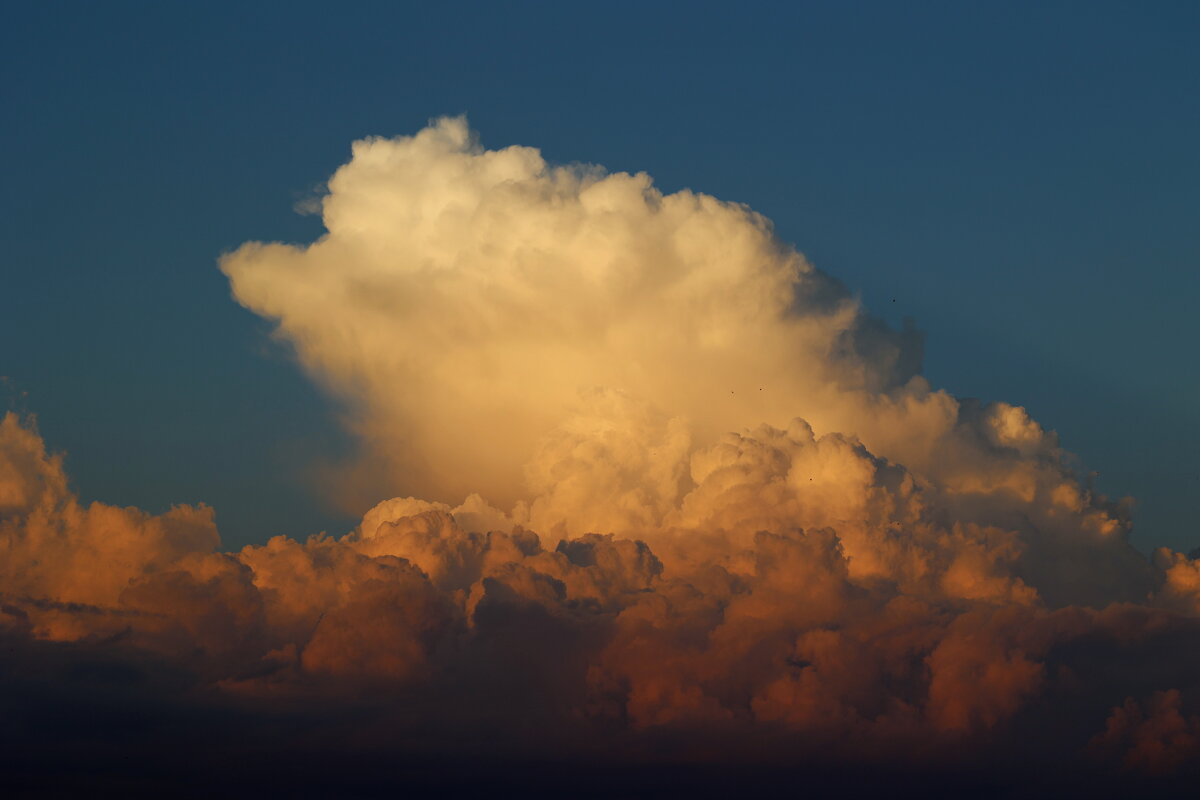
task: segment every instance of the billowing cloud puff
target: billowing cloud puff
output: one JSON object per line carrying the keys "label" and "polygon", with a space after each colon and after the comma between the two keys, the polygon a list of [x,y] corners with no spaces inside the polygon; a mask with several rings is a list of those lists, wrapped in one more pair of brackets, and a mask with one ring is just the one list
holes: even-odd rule
{"label": "billowing cloud puff", "polygon": [[1095,738],[1091,744],[1094,752],[1103,755],[1119,755],[1126,766],[1137,770],[1156,774],[1176,770],[1183,764],[1200,756],[1200,717],[1193,715],[1186,717],[1181,712],[1182,699],[1179,690],[1157,692],[1150,698],[1146,708],[1130,697],[1121,706],[1113,709],[1103,733]]}
{"label": "billowing cloud puff", "polygon": [[[364,439],[393,466],[395,488],[450,500],[474,491],[508,503],[526,494],[520,473],[537,443],[592,386],[627,392],[687,419],[702,437],[766,421],[784,425],[795,415],[849,432],[839,408],[853,391],[900,390],[920,366],[920,339],[915,333],[895,334],[864,315],[846,290],[772,235],[771,223],[744,206],[686,191],[664,196],[645,174],[607,174],[597,167],[552,167],[531,147],[484,150],[463,119],[441,119],[414,137],[358,141],[351,161],[332,177],[323,206],[327,235],[306,247],[249,243],[221,260],[239,302],[277,321],[310,370],[352,403]],[[938,403],[918,387],[902,403]]]}
{"label": "billowing cloud puff", "polygon": [[1063,763],[1161,771],[1180,768],[1196,749],[1195,706],[1200,657],[1200,569],[1193,558],[1163,550],[1151,562],[1129,546],[1129,506],[1097,495],[1077,477],[1057,439],[1017,405],[957,399],[920,378],[920,336],[871,319],[839,283],[812,267],[749,208],[686,192],[663,196],[646,177],[547,165],[534,149],[484,150],[461,119],[445,119],[412,137],[363,141],[330,182],[323,208],[328,234],[309,246],[247,244],[221,261],[239,302],[275,320],[309,370],[343,399],[369,453],[361,469],[380,467],[399,495],[375,504],[345,536],[281,537],[224,554],[208,508],[177,507],[162,515],[79,502],[33,427],[10,413],[0,424],[0,634],[14,656],[6,681],[58,697],[79,672],[103,697],[119,675],[123,700],[253,735],[256,748],[448,756],[698,761],[945,766]]}
{"label": "billowing cloud puff", "polygon": [[69,614],[53,613],[59,605],[79,604],[93,609],[103,618],[133,583],[186,557],[212,553],[220,543],[210,508],[179,506],[158,517],[133,508],[119,508],[99,503],[83,506],[69,490],[60,457],[48,455],[42,441],[31,427],[23,426],[11,412],[0,421],[0,591],[11,600],[31,599],[51,604],[37,629],[40,636],[75,636],[79,630]]}

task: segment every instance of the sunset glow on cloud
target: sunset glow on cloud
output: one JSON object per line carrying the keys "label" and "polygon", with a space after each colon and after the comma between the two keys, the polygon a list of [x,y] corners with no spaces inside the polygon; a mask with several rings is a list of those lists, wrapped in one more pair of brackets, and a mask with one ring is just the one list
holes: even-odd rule
{"label": "sunset glow on cloud", "polygon": [[1130,506],[1092,491],[1057,438],[1018,405],[959,399],[921,377],[922,335],[873,318],[852,293],[775,236],[770,222],[743,205],[688,191],[664,195],[647,175],[548,164],[533,147],[487,150],[463,118],[443,118],[411,137],[357,141],[321,203],[326,234],[310,245],[248,243],[220,259],[237,302],[272,321],[310,375],[342,402],[362,452],[329,480],[328,493],[376,503],[346,535],[284,536],[224,553],[210,508],[180,506],[160,515],[79,500],[30,420],[9,413],[0,424],[0,632],[11,658],[9,680],[27,680],[69,647],[69,662],[115,664],[146,677],[146,695],[193,715],[201,707],[271,722],[270,741],[367,747],[404,754],[586,757],[603,762],[838,763],[929,768],[1003,764],[1034,755],[1116,774],[1174,774],[1200,755],[1200,719],[1193,701],[1200,664],[1200,561],[1164,548],[1148,560],[1129,545]]}

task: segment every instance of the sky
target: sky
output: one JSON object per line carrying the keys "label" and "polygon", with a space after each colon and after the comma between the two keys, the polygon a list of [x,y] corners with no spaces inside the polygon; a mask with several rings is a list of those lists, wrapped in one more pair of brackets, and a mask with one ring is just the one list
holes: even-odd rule
{"label": "sky", "polygon": [[0,144],[7,152],[0,239],[0,792],[392,796],[397,790],[615,796],[720,796],[799,785],[844,794],[1122,796],[1190,790],[1200,773],[1200,539],[1191,505],[1198,486],[1197,246],[1200,10],[1192,3],[397,4],[7,3],[0,31]]}
{"label": "sky", "polygon": [[224,537],[235,546],[279,533],[348,529],[357,514],[337,509],[312,488],[314,469],[350,449],[327,398],[301,375],[264,323],[233,304],[215,260],[248,239],[306,241],[320,234],[320,219],[295,213],[347,157],[351,140],[415,131],[436,115],[466,113],[487,146],[534,144],[551,160],[649,172],[666,191],[685,187],[749,205],[775,222],[777,234],[861,295],[868,309],[895,325],[910,316],[926,334],[925,375],[956,394],[1022,404],[1080,457],[1105,492],[1138,498],[1134,540],[1140,547],[1199,545],[1190,500],[1198,485],[1200,370],[1189,353],[1198,336],[1195,218],[1200,189],[1197,11],[1191,3],[891,4],[884,3],[712,4],[523,4],[489,7],[362,3],[332,14],[318,4],[48,3],[8,4],[3,34],[3,145],[10,154],[2,217],[7,289],[3,295],[5,401],[34,414],[52,447],[66,452],[81,495],[160,510],[180,501],[213,504]]}

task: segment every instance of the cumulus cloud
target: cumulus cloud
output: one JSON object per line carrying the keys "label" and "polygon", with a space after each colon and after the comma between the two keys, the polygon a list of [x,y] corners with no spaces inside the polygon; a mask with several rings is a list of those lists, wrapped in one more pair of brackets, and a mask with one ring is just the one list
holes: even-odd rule
{"label": "cumulus cloud", "polygon": [[1177,690],[1155,692],[1145,706],[1129,697],[1121,706],[1114,708],[1106,723],[1105,731],[1092,741],[1091,746],[1094,752],[1101,755],[1120,757],[1126,766],[1133,769],[1154,774],[1170,772],[1200,755],[1200,716],[1183,714],[1181,693]]}
{"label": "cumulus cloud", "polygon": [[[968,539],[995,528],[1020,534],[1019,576],[1052,603],[1104,601],[1145,598],[1149,572],[1127,546],[1128,513],[1080,485],[1056,439],[1016,405],[961,401],[920,378],[921,336],[913,330],[894,331],[867,314],[846,288],[775,236],[769,221],[742,205],[687,191],[663,195],[646,174],[607,173],[597,166],[552,166],[532,147],[486,150],[463,118],[446,118],[411,137],[363,140],[329,182],[322,213],[328,233],[308,246],[250,243],[221,259],[238,302],[276,322],[307,368],[342,399],[369,455],[358,471],[394,491],[454,505],[475,492],[516,521],[542,531],[629,533],[688,523],[680,513],[702,513],[696,487],[716,470],[726,482],[746,476],[743,501],[766,479],[783,504],[765,503],[761,513],[799,525],[837,525],[845,541],[866,536],[866,527],[929,522],[932,508]],[[762,465],[722,437],[765,424],[786,431],[800,417],[821,441],[809,450],[755,443],[775,461]],[[855,553],[856,569],[885,558],[870,546]],[[987,556],[962,559],[953,581],[969,580],[964,570]],[[782,475],[765,473],[796,456]]]}
{"label": "cumulus cloud", "polygon": [[[1181,765],[1195,740],[1194,717],[1185,715],[1177,687],[1192,688],[1200,659],[1161,660],[1200,641],[1200,621],[1180,599],[1191,562],[1175,555],[1160,576],[1162,591],[1142,605],[1052,608],[1019,571],[1025,544],[1020,532],[956,521],[946,526],[933,494],[905,471],[837,433],[818,437],[802,422],[730,436],[691,455],[693,488],[652,527],[636,516],[642,535],[559,532],[543,536],[473,496],[457,507],[408,498],[383,501],[344,537],[276,538],[232,554],[220,553],[207,510],[175,509],[160,517],[96,504],[83,509],[68,489],[59,458],[48,454],[34,430],[10,414],[0,425],[0,459],[6,495],[27,498],[8,507],[0,528],[7,554],[0,633],[25,649],[55,643],[84,645],[76,664],[114,663],[141,679],[158,659],[183,671],[187,692],[218,692],[205,701],[268,721],[281,712],[314,714],[302,741],[362,741],[363,747],[445,753],[467,732],[492,731],[522,755],[572,752],[580,743],[669,735],[671,759],[699,758],[722,736],[732,760],[827,758],[942,765],[985,751],[1029,714],[1050,718],[1083,703],[1093,711],[1095,725],[1061,747],[1066,758],[1100,755],[1105,764],[1162,772]],[[321,709],[336,701],[356,709],[351,723]],[[294,733],[273,732],[275,747],[299,747]],[[1148,711],[1123,697],[1157,692]],[[534,501],[526,516],[551,515]]]}
{"label": "cumulus cloud", "polygon": [[154,698],[166,690],[180,715],[215,706],[265,725],[279,748],[334,746],[373,752],[561,755],[621,757],[783,762],[834,759],[933,766],[1037,753],[1159,771],[1178,767],[1195,748],[1195,718],[1187,703],[1200,670],[1200,571],[1194,558],[1163,550],[1151,562],[1129,547],[1129,505],[1096,495],[1074,472],[1070,454],[1020,406],[955,398],[919,376],[921,336],[873,320],[843,286],[775,237],[768,221],[743,206],[687,191],[664,196],[646,176],[549,165],[531,148],[484,149],[462,119],[443,119],[413,137],[359,141],[322,203],[327,234],[311,245],[248,244],[221,260],[239,302],[273,320],[313,374],[346,402],[351,421],[396,496],[375,504],[345,536],[282,537],[223,554],[209,508],[177,507],[162,515],[79,502],[31,424],[9,414],[0,425],[0,633],[31,663],[44,663],[51,645],[144,676]]}
{"label": "cumulus cloud", "polygon": [[[864,315],[848,291],[774,236],[769,221],[744,206],[688,191],[663,195],[645,174],[606,173],[597,167],[548,165],[537,150],[526,147],[485,150],[462,118],[440,120],[413,137],[357,141],[351,161],[331,177],[322,212],[328,233],[310,246],[249,243],[221,260],[239,302],[277,322],[310,370],[349,401],[364,440],[392,464],[396,489],[452,501],[474,491],[508,504],[526,494],[521,472],[537,444],[593,386],[626,392],[685,419],[703,437],[766,421],[781,425],[801,414],[820,427],[849,431],[838,410],[853,391],[902,389],[921,363],[919,336],[893,333]],[[936,404],[916,389],[908,402]]]}
{"label": "cumulus cloud", "polygon": [[76,635],[75,622],[62,609],[77,604],[100,610],[115,608],[134,582],[187,556],[198,558],[212,553],[220,543],[210,508],[178,506],[157,517],[134,508],[119,508],[100,503],[83,506],[69,490],[60,457],[48,454],[40,437],[10,412],[0,422],[0,553],[0,589],[6,597],[49,603],[37,633],[51,637]]}

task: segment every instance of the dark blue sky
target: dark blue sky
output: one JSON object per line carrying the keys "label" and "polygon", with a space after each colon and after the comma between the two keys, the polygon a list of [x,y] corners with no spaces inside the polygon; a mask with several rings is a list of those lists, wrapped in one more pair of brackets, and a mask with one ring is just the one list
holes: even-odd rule
{"label": "dark blue sky", "polygon": [[433,4],[175,3],[4,3],[0,30],[5,176],[0,217],[0,371],[4,404],[36,413],[50,446],[63,451],[82,496],[159,510],[175,502],[209,502],[229,545],[350,526],[353,520],[327,508],[311,485],[314,466],[346,450],[333,410],[267,335],[270,327],[233,303],[215,258],[248,239],[310,240],[320,224],[291,210],[344,161],[355,137],[412,133],[436,115],[466,112],[488,146],[533,144],[552,159],[649,172],[666,191],[686,187],[747,203],[774,220],[781,235],[863,295],[868,306],[895,324],[911,315],[927,333],[926,375],[954,393],[1022,404],[1095,471],[1102,490],[1139,497],[1135,544],[1200,546],[1192,499],[1200,494],[1200,276],[1200,3],[602,3]]}

